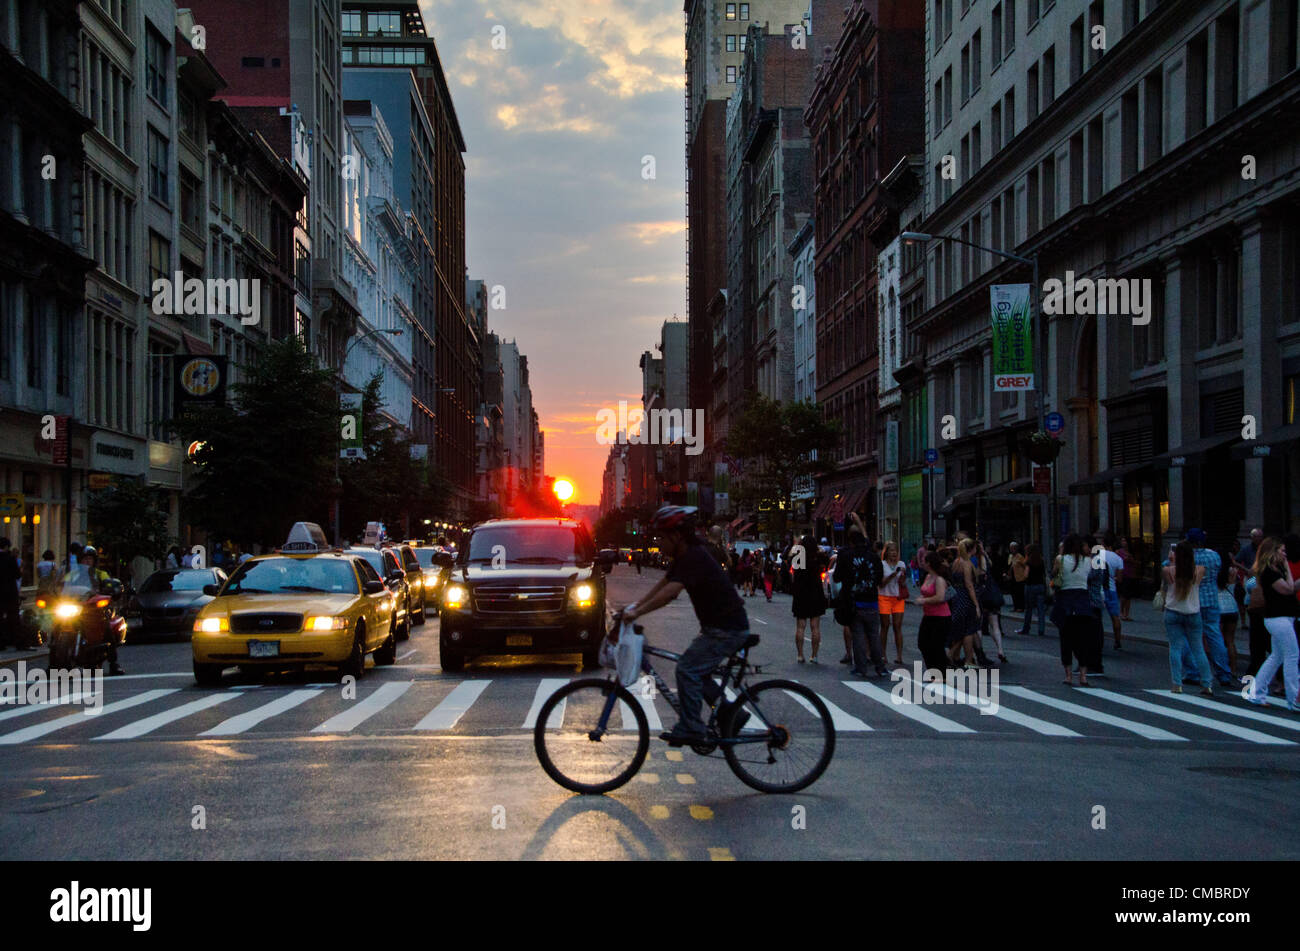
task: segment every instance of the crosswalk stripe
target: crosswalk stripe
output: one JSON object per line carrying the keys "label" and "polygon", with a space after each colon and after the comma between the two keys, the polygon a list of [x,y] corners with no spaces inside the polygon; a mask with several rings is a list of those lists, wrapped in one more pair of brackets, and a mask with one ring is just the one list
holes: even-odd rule
{"label": "crosswalk stripe", "polygon": [[413,728],[420,731],[447,730],[453,729],[459,720],[492,681],[489,679],[462,681],[432,710]]}
{"label": "crosswalk stripe", "polygon": [[1186,738],[1162,729],[1119,717],[1033,691],[1027,688],[1015,686],[1001,687],[1001,692],[1047,705],[1079,717],[1113,726],[1136,734],[1148,739],[1171,741],[1186,741]]}
{"label": "crosswalk stripe", "polygon": [[[963,696],[960,702],[979,710],[982,716],[993,716],[1024,727],[1044,735],[1079,738],[1081,734],[1057,724],[1011,710],[1000,703],[994,708],[992,704],[982,700],[976,695],[960,695],[955,688],[946,684],[933,684],[934,688],[941,689],[946,698],[953,700]],[[985,714],[984,709],[988,709],[992,712]],[[904,671],[904,675],[911,679],[910,675]]]}
{"label": "crosswalk stripe", "polygon": [[1257,731],[1178,710],[1097,688],[1091,688],[1087,691],[1090,695],[1155,714],[1172,718],[1220,732],[1226,733],[1251,742],[1268,745],[1295,745],[1292,741],[1268,735]]}
{"label": "crosswalk stripe", "polygon": [[[837,732],[867,732],[872,731],[872,727],[862,720],[849,714],[820,693],[816,694],[826,706],[831,715],[834,728]],[[819,715],[811,703],[796,693],[789,691],[784,691],[812,714]]]}
{"label": "crosswalk stripe", "polygon": [[214,727],[197,735],[200,736],[223,736],[240,734],[270,718],[293,708],[321,694],[319,689],[300,689],[291,692],[272,701],[223,721]]}
{"label": "crosswalk stripe", "polygon": [[1268,724],[1275,727],[1300,732],[1300,718],[1284,719],[1234,705],[1198,696],[1192,696],[1185,694],[1169,694],[1157,689],[1151,689],[1146,692],[1166,695],[1182,702],[1214,710],[1218,712]]}
{"label": "crosswalk stripe", "polygon": [[84,699],[95,695],[89,692],[78,692],[56,702],[52,701],[47,701],[37,704],[26,704],[18,705],[13,709],[0,712],[0,721],[60,706],[69,706],[78,704]]}
{"label": "crosswalk stripe", "polygon": [[[634,684],[630,691],[644,712],[646,716],[649,729],[653,731],[663,731],[663,726],[652,699],[642,695],[638,686]],[[620,701],[619,706],[624,730],[637,730],[637,725],[633,713],[626,703]]]}
{"label": "crosswalk stripe", "polygon": [[226,693],[214,693],[177,707],[134,722],[111,732],[92,738],[96,740],[117,740],[137,738],[176,720],[234,698],[238,694]]}
{"label": "crosswalk stripe", "polygon": [[844,685],[858,693],[887,706],[895,712],[940,732],[949,733],[972,733],[977,732],[962,724],[941,716],[922,706],[913,703],[910,698],[900,698],[902,702],[895,702],[891,692],[870,683],[851,681],[843,681]]}
{"label": "crosswalk stripe", "polygon": [[330,718],[312,729],[312,733],[343,733],[352,731],[358,725],[388,706],[408,690],[414,681],[407,682],[385,683],[364,699],[354,704],[348,709]]}
{"label": "crosswalk stripe", "polygon": [[[562,678],[543,678],[539,683],[533,698],[530,708],[522,725],[523,729],[534,729],[542,706],[553,693],[568,683],[568,679]],[[548,726],[552,728],[558,728],[562,726],[568,698],[560,701],[548,722]]]}
{"label": "crosswalk stripe", "polygon": [[[10,745],[25,742],[86,721],[87,714],[83,712],[73,714],[0,736],[0,744]],[[180,688],[168,688],[151,690],[125,699],[104,705],[99,711],[98,715],[110,714],[142,704],[176,692]]]}

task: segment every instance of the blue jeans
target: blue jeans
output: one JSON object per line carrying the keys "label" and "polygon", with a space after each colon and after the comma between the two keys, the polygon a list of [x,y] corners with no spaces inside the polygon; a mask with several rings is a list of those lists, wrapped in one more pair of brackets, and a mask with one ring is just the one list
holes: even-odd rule
{"label": "blue jeans", "polygon": [[1184,678],[1181,674],[1184,664],[1184,657],[1189,653],[1198,667],[1200,682],[1203,688],[1212,688],[1213,680],[1210,665],[1202,645],[1203,630],[1201,613],[1187,614],[1166,610],[1164,614],[1165,629],[1169,645],[1169,658],[1172,684],[1178,686]]}
{"label": "blue jeans", "polygon": [[1036,608],[1038,613],[1038,633],[1041,637],[1045,634],[1046,612],[1046,586],[1041,584],[1026,584],[1024,590],[1025,610],[1023,622],[1018,634],[1027,634],[1029,630],[1030,620]]}
{"label": "blue jeans", "polygon": [[709,675],[720,663],[740,648],[751,633],[747,631],[727,631],[715,628],[703,628],[681,656],[677,664],[676,677],[681,706],[680,730],[703,734],[706,725],[700,715],[701,703],[707,697],[711,705],[722,691]]}
{"label": "blue jeans", "polygon": [[881,638],[878,603],[865,605],[859,604],[855,605],[854,615],[850,626],[852,650],[852,672],[865,676],[868,672],[868,658],[877,672],[884,670],[885,666],[880,642]]}
{"label": "blue jeans", "polygon": [[[1218,607],[1202,604],[1200,612],[1202,635],[1209,647],[1208,656],[1215,675],[1220,683],[1229,683],[1235,678],[1229,666],[1229,659],[1220,626]],[[1196,671],[1197,661],[1185,650],[1182,656],[1183,679],[1194,679],[1199,675]]]}

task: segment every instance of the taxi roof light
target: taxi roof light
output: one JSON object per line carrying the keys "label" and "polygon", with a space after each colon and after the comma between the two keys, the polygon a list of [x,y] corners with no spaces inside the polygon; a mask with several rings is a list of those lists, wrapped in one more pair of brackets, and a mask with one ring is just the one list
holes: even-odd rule
{"label": "taxi roof light", "polygon": [[319,524],[310,522],[297,522],[292,526],[287,541],[278,551],[286,553],[314,553],[332,549],[324,533]]}

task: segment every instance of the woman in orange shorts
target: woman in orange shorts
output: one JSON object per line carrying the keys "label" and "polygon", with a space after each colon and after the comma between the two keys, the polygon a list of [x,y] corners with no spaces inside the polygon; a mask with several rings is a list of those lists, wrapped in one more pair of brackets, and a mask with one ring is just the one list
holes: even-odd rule
{"label": "woman in orange shorts", "polygon": [[896,649],[895,664],[902,665],[903,625],[904,606],[909,594],[906,584],[907,566],[901,559],[897,543],[890,541],[885,546],[883,553],[883,579],[879,589],[879,613],[881,629],[882,654],[888,654],[889,628],[892,624]]}

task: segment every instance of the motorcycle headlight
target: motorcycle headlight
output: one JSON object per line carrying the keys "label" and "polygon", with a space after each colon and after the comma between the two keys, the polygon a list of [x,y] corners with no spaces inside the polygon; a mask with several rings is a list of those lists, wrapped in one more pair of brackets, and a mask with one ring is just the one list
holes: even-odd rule
{"label": "motorcycle headlight", "polygon": [[55,616],[61,619],[70,619],[76,617],[81,613],[82,609],[80,605],[72,602],[65,602],[58,604],[55,608]]}

